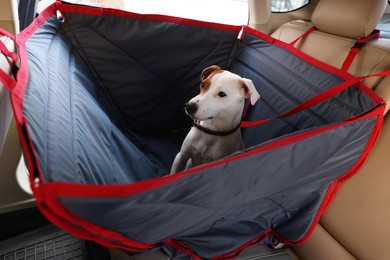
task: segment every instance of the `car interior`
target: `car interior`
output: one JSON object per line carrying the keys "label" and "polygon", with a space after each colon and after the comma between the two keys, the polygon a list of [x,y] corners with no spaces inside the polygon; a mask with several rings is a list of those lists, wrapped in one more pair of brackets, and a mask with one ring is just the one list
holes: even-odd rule
{"label": "car interior", "polygon": [[[390,241],[390,190],[388,186],[390,182],[390,165],[385,162],[390,151],[390,122],[387,118],[388,104],[384,116],[384,125],[378,140],[368,158],[357,174],[343,184],[311,235],[306,241],[298,245],[287,245],[281,248],[273,248],[257,245],[242,252],[236,259],[390,259],[390,250],[387,246]],[[379,38],[370,39],[359,51],[347,71],[354,76],[363,76],[390,70],[390,8],[387,0],[311,0],[297,9],[286,11],[272,11],[272,5],[279,1],[264,0],[248,0],[249,17],[248,25],[285,42],[292,42],[312,27],[317,29],[303,37],[294,46],[301,51],[321,61],[337,68],[341,68],[351,49],[359,38],[367,37],[376,29],[380,30]],[[63,238],[71,244],[72,258],[66,259],[171,259],[163,251],[153,251],[140,254],[129,254],[119,249],[108,249],[89,241],[83,241],[54,227],[39,213],[34,204],[34,197],[29,189],[28,178],[16,127],[12,117],[12,107],[6,89],[0,85],[0,259],[42,259],[38,258],[17,257],[21,251],[27,252],[26,248],[44,251],[37,246],[48,240]],[[15,34],[26,27],[34,18],[39,1],[25,1],[7,0],[0,3],[0,27]],[[390,99],[390,77],[370,77],[363,82],[386,101]],[[10,61],[4,56],[0,54],[0,68],[12,76]],[[102,6],[121,7],[121,1],[98,0],[94,1]],[[1,35],[0,40],[12,51],[16,50],[11,39]]]}

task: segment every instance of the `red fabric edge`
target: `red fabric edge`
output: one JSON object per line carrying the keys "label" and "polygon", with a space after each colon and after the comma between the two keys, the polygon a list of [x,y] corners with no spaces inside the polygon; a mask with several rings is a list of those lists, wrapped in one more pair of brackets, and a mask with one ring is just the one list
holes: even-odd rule
{"label": "red fabric edge", "polygon": [[[385,106],[384,103],[376,109],[357,119],[336,124],[323,128],[300,134],[284,138],[250,151],[234,156],[230,158],[212,163],[207,166],[203,166],[195,168],[190,171],[164,177],[162,181],[156,179],[148,180],[130,184],[118,185],[88,185],[64,183],[55,182],[42,184],[40,187],[34,187],[34,193],[37,199],[38,204],[43,213],[55,224],[79,237],[92,240],[107,246],[120,248],[137,252],[146,249],[151,248],[156,244],[141,243],[122,236],[116,232],[108,230],[93,224],[75,215],[67,210],[57,199],[57,197],[81,197],[85,198],[104,197],[117,197],[130,196],[139,192],[151,190],[169,183],[174,180],[184,177],[210,167],[225,163],[249,155],[265,151],[296,142],[356,121],[363,120],[374,116],[379,117],[377,121],[365,148],[360,158],[350,170],[335,180],[330,184],[312,224],[301,240],[297,241],[290,241],[285,239],[274,230],[270,229],[260,234],[240,247],[226,254],[212,258],[215,259],[229,259],[234,257],[245,249],[258,243],[263,239],[273,235],[283,243],[295,246],[304,243],[313,232],[321,217],[330,204],[342,183],[353,176],[362,165],[373,146],[377,138],[383,123],[383,113]],[[164,242],[182,252],[189,255],[195,259],[200,259],[190,247],[181,242],[174,240],[168,240]],[[68,222],[78,223],[76,224],[89,232],[87,232],[66,223]],[[111,242],[113,240],[118,242]]]}
{"label": "red fabric edge", "polygon": [[[352,80],[360,77],[356,77],[343,70],[322,62],[304,53],[289,43],[287,43],[272,37],[262,32],[246,26],[244,28],[244,33],[249,33],[249,34],[260,38],[268,42],[277,46],[285,49],[314,66],[322,69],[343,79],[346,81],[348,80]],[[372,99],[375,103],[379,103],[383,100],[375,92],[375,91],[363,84],[360,84],[360,90]]]}
{"label": "red fabric edge", "polygon": [[[137,250],[134,245],[144,248],[150,248],[154,244],[144,244],[121,237],[117,232],[113,232],[92,224],[74,215],[65,209],[56,199],[57,195],[66,196],[99,197],[117,194],[124,196],[152,189],[206,168],[211,167],[245,156],[277,147],[297,141],[296,135],[294,139],[287,138],[233,157],[228,160],[215,162],[202,167],[195,168],[187,172],[152,180],[143,181],[135,184],[121,185],[87,185],[63,183],[48,183],[37,186],[31,185],[37,199],[37,203],[42,212],[55,224],[69,231],[82,238],[95,240],[102,244],[110,247],[113,246],[129,250]],[[362,164],[373,146],[383,123],[382,115],[378,111],[383,112],[385,106],[375,112],[379,119],[377,123],[365,150],[357,164],[349,171],[331,184],[312,225],[302,240],[296,242],[286,241],[276,233],[269,231],[266,236],[274,235],[284,242],[294,245],[298,245],[302,243],[310,236],[323,213],[329,205],[340,185],[355,174]],[[28,144],[32,145],[30,138],[24,136],[21,126],[24,122],[22,111],[23,107],[22,101],[28,77],[27,64],[22,63],[17,77],[18,85],[17,90],[12,91],[13,106],[18,124],[19,132],[21,136],[23,147],[32,153],[28,157],[38,158]],[[292,46],[248,27],[244,27],[245,31],[287,50],[315,66],[319,67],[346,80],[354,77],[344,72],[316,60],[296,49]],[[229,26],[159,15],[152,15],[148,16],[110,9],[104,9],[107,14],[146,19],[190,24],[191,25],[211,27],[226,30],[239,31],[242,27]],[[16,37],[16,43],[20,48],[25,50],[24,42],[59,8],[64,11],[65,4],[55,3],[47,8],[33,23]],[[99,15],[100,9],[94,10],[79,6],[72,6],[69,11],[87,13],[94,15]],[[382,101],[374,92],[363,84],[359,84],[362,91],[372,98],[376,102]],[[251,241],[241,247],[221,257],[239,253],[251,245]],[[303,139],[331,129],[325,128],[320,131],[314,131],[309,135],[299,136]],[[86,232],[69,223],[70,219],[89,230]],[[106,237],[110,239],[115,238],[126,246],[111,242],[97,237]],[[20,60],[26,60],[24,51],[19,51],[23,56]],[[348,122],[344,122],[330,127],[335,128]],[[178,244],[166,241],[179,249]],[[263,233],[257,239],[261,240],[265,238]],[[30,165],[29,170],[36,170]],[[129,187],[136,189],[129,192]],[[38,172],[42,173],[38,167]]]}
{"label": "red fabric edge", "polygon": [[338,178],[331,183],[314,220],[313,223],[302,239],[296,242],[286,241],[284,242],[289,242],[289,244],[295,246],[300,245],[306,241],[310,236],[313,232],[320,219],[320,218],[329,206],[343,183],[347,180],[354,176],[362,166],[367,158],[375,143],[377,139],[382,128],[384,119],[383,114],[385,110],[385,105],[383,102],[378,108],[373,111],[362,117],[362,119],[368,118],[374,116],[378,118],[376,123],[367,142],[366,146],[358,161],[355,164],[350,170]]}
{"label": "red fabric edge", "polygon": [[108,8],[104,8],[87,6],[76,5],[63,3],[57,5],[61,13],[66,17],[66,13],[70,13],[87,14],[97,16],[101,16],[105,15],[121,17],[128,18],[139,19],[152,21],[169,22],[173,23],[186,24],[194,26],[200,26],[204,27],[237,32],[241,32],[242,26],[237,26],[203,21],[185,18],[176,17],[172,16],[155,14],[140,14],[127,11]]}
{"label": "red fabric edge", "polygon": [[192,168],[186,171],[153,179],[150,179],[128,184],[105,185],[83,184],[74,183],[54,182],[44,183],[40,184],[39,189],[34,188],[37,192],[37,199],[42,200],[49,198],[64,197],[81,197],[85,198],[106,197],[124,197],[133,195],[142,192],[146,192],[165,185],[192,174],[195,174],[203,170],[230,162],[244,157],[263,152],[283,146],[312,137],[314,136],[351,123],[351,122],[363,120],[374,115],[372,113],[378,114],[377,109],[357,119],[353,119],[301,133],[284,137],[258,147],[232,156],[225,159],[215,161],[207,164]]}

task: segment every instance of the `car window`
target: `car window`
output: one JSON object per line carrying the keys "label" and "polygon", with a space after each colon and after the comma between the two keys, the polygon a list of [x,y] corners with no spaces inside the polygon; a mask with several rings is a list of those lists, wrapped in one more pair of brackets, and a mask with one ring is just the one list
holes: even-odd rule
{"label": "car window", "polygon": [[[68,0],[68,2],[104,7],[120,9],[133,12],[145,14],[160,14],[187,18],[211,22],[235,25],[248,25],[248,15],[249,13],[247,0]],[[54,2],[53,0],[42,0],[47,3],[49,1]]]}
{"label": "car window", "polygon": [[306,5],[311,1],[308,0],[271,0],[271,11],[275,13],[280,12],[287,12],[299,9]]}

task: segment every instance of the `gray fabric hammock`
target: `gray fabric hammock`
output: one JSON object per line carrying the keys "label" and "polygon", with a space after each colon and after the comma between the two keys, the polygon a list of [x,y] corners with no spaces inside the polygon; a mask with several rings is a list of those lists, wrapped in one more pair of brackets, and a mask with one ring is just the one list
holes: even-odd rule
{"label": "gray fabric hammock", "polygon": [[[0,79],[10,88],[15,115],[28,161],[33,190],[39,207],[48,219],[65,230],[82,238],[94,240],[106,246],[122,248],[130,252],[138,252],[156,247],[165,248],[172,255],[183,253],[194,258],[230,258],[249,246],[260,243],[282,242],[296,245],[307,239],[341,184],[356,172],[372,147],[381,127],[384,102],[357,78],[305,55],[289,44],[281,42],[250,28],[210,23],[165,16],[135,14],[117,10],[89,7],[57,2],[48,8],[25,30],[14,39],[19,47],[20,64],[15,81],[2,74]],[[167,174],[191,123],[183,110],[183,104],[199,92],[199,73],[212,63],[252,80],[262,99],[245,113],[243,135],[246,149],[226,158],[171,176]],[[63,18],[58,20],[57,10]]]}

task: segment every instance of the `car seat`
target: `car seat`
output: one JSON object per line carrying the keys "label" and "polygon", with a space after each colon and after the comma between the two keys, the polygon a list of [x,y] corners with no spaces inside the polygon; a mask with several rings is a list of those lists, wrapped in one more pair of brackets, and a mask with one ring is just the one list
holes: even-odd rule
{"label": "car seat", "polygon": [[[390,165],[386,162],[390,149],[390,120],[387,114],[382,132],[375,147],[366,162],[357,174],[343,185],[312,235],[303,245],[294,248],[302,259],[386,259],[390,258],[390,252],[387,245],[390,237],[390,190],[387,186],[390,182]],[[386,0],[358,0],[354,1],[342,0],[320,0],[313,13],[311,21],[296,20],[283,25],[274,32],[271,36],[286,42],[291,42],[305,32],[314,25],[317,29],[297,42],[295,46],[302,51],[315,58],[336,67],[341,68],[352,47],[359,38],[366,37],[374,30],[384,13],[387,2]],[[390,69],[390,39],[380,38],[371,39],[357,54],[348,70],[352,75],[361,76],[383,71]],[[375,90],[385,101],[390,99],[389,77],[376,77],[365,80],[365,84]],[[390,106],[387,105],[386,113]]]}

